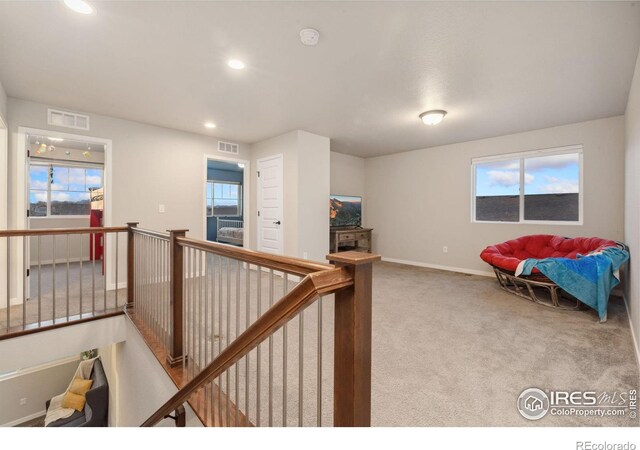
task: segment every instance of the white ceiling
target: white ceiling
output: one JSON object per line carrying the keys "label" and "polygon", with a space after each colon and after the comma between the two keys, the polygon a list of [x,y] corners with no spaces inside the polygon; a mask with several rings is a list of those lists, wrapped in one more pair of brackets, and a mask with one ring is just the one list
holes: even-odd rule
{"label": "white ceiling", "polygon": [[[472,2],[468,3],[412,2],[229,2],[95,2],[96,16],[81,16],[66,9],[61,1],[45,2],[0,2],[0,79],[9,95],[71,109],[103,114],[251,143],[298,128],[332,138],[332,150],[362,156],[373,156],[623,114],[640,42],[640,4],[621,2]],[[442,125],[433,128],[421,124],[417,114],[429,109],[446,109],[449,113]],[[318,47],[303,47],[297,35],[300,29],[311,26],[322,32]],[[224,64],[230,57],[247,61],[247,69],[235,72]],[[208,119],[219,126],[210,132],[201,126]]]}

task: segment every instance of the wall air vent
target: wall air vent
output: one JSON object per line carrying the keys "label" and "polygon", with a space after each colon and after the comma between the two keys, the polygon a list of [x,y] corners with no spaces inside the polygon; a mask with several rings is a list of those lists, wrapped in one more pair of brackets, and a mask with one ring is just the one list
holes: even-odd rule
{"label": "wall air vent", "polygon": [[218,141],[218,150],[219,152],[231,154],[238,155],[239,151],[239,147],[238,144],[220,141]]}
{"label": "wall air vent", "polygon": [[69,128],[84,130],[90,130],[90,117],[86,115],[58,110],[52,109],[48,109],[48,124],[55,126]]}

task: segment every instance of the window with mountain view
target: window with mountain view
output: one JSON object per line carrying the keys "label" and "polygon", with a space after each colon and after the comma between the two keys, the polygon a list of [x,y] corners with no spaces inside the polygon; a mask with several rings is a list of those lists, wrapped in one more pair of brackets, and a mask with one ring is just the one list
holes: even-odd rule
{"label": "window with mountain view", "polygon": [[30,204],[30,217],[62,216],[88,216],[91,210],[90,195],[91,190],[101,188],[103,184],[103,172],[102,168],[76,167],[52,164],[48,165],[31,165],[29,170]]}
{"label": "window with mountain view", "polygon": [[569,148],[524,153],[522,156],[513,155],[503,158],[480,158],[473,160],[474,185],[474,221],[507,222],[544,222],[577,223],[581,222],[581,199],[580,186],[582,147],[577,146]]}

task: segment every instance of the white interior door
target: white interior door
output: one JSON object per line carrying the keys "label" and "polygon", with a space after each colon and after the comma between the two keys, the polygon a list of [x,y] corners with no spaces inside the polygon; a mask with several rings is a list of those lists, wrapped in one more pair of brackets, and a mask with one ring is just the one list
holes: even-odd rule
{"label": "white interior door", "polygon": [[283,244],[283,157],[281,154],[258,160],[257,162],[258,184],[257,189],[258,225],[257,229],[258,233],[258,250],[269,253],[278,254],[283,254],[284,245]]}

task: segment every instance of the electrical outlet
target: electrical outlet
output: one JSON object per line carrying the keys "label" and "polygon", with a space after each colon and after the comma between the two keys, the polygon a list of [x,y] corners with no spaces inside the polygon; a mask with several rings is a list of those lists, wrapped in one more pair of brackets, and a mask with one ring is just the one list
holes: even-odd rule
{"label": "electrical outlet", "polygon": [[161,213],[165,213],[165,205],[163,204],[159,204],[158,212]]}
{"label": "electrical outlet", "polygon": [[27,404],[27,398],[21,398],[20,401],[20,405],[23,406]]}
{"label": "electrical outlet", "polygon": [[443,246],[443,253],[448,253],[448,248],[447,246]]}

